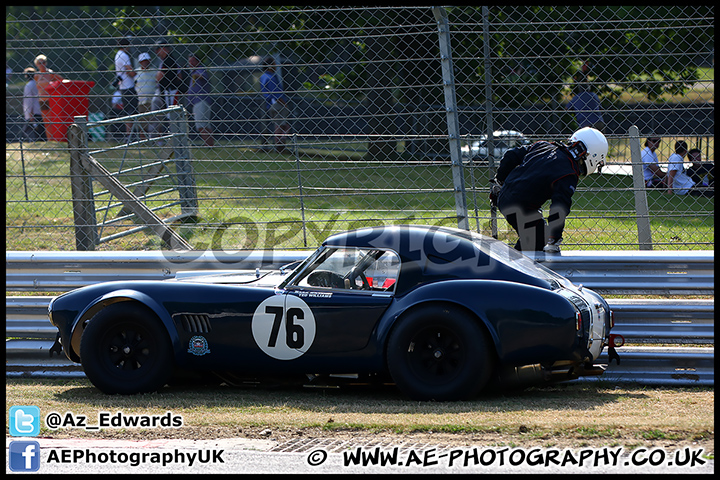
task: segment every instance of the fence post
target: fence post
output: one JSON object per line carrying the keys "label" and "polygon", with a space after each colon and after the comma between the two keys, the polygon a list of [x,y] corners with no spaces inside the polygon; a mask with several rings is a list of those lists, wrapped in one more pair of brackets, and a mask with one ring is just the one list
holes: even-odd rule
{"label": "fence post", "polygon": [[98,243],[97,222],[95,215],[95,210],[91,176],[81,162],[82,149],[87,149],[87,118],[83,116],[75,116],[74,124],[69,126],[67,133],[68,147],[70,151],[70,176],[77,251],[92,251]]}
{"label": "fence post", "polygon": [[[486,5],[482,7],[483,27],[483,43],[484,65],[484,76],[486,101],[485,106],[486,121],[487,147],[489,166],[489,175],[494,178],[496,169],[494,155],[490,155],[490,151],[494,153],[494,124],[492,98],[492,65],[490,59],[491,54],[490,49],[489,18],[489,9]],[[497,207],[491,204],[490,211],[490,215],[491,237],[498,239],[497,216]]]}
{"label": "fence post", "polygon": [[196,216],[198,213],[198,204],[194,174],[189,152],[189,145],[188,114],[184,107],[179,107],[169,112],[170,123],[174,152],[174,156],[177,176],[176,176],[181,205],[181,213],[184,215]]}
{"label": "fence post", "polygon": [[448,133],[456,209],[458,228],[469,230],[469,224],[461,152],[458,111],[456,97],[452,57],[452,52],[450,41],[449,23],[446,10],[442,7],[432,7],[438,28],[442,75],[448,126]]}
{"label": "fence post", "polygon": [[23,182],[25,198],[26,201],[29,201],[26,172],[25,166],[23,140],[21,139],[19,143],[22,170]]}
{"label": "fence post", "polygon": [[299,192],[301,216],[303,236],[303,246],[307,248],[307,227],[305,213],[303,188],[301,168],[301,162],[297,140],[297,134],[293,133],[293,150],[295,158]]}
{"label": "fence post", "polygon": [[635,199],[636,217],[639,247],[640,250],[652,250],[652,243],[649,214],[645,184],[643,177],[639,130],[637,126],[633,125],[629,130],[631,156],[633,179],[633,186]]}

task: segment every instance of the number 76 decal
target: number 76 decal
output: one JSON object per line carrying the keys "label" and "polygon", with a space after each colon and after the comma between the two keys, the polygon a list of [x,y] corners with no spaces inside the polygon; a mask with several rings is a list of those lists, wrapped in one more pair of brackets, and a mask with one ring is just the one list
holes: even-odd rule
{"label": "number 76 decal", "polygon": [[281,360],[291,360],[297,358],[306,353],[314,341],[316,326],[314,315],[308,305],[301,298],[290,295],[276,295],[265,300],[257,307],[253,315],[252,324],[252,331],[255,342],[263,352],[272,357]]}

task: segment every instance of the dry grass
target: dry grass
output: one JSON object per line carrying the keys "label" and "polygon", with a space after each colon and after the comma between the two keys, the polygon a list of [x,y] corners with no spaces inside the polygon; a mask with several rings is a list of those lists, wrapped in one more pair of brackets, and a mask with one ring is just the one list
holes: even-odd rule
{"label": "dry grass", "polygon": [[378,438],[419,441],[448,445],[498,445],[573,448],[584,446],[622,446],[628,449],[653,446],[672,448],[683,446],[703,447],[709,456],[714,457],[714,390],[710,388],[653,388],[608,385],[605,381],[537,387],[508,394],[489,394],[472,401],[445,403],[408,401],[393,388],[348,387],[340,389],[307,389],[289,386],[252,388],[206,387],[177,387],[164,389],[161,393],[128,397],[103,395],[86,381],[7,379],[6,384],[6,408],[15,405],[37,405],[43,416],[52,411],[87,415],[89,424],[95,424],[100,411],[161,415],[169,411],[184,418],[180,429],[133,429],[87,432],[77,429],[48,430],[43,422],[41,437],[154,438],[271,438],[281,441],[296,437],[357,439]]}

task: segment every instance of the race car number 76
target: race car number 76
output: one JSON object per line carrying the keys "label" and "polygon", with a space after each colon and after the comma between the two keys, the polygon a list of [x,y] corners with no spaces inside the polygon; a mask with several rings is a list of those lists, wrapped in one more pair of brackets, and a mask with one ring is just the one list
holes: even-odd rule
{"label": "race car number 76", "polygon": [[[286,343],[289,348],[297,349],[302,347],[304,342],[304,331],[301,325],[293,322],[297,319],[303,319],[304,315],[302,310],[298,308],[288,308],[285,324],[285,335]],[[278,335],[284,314],[283,308],[275,306],[266,306],[266,313],[274,315],[274,318],[268,344],[268,347],[275,348]]]}
{"label": "race car number 76", "polygon": [[316,328],[315,318],[308,305],[300,298],[289,295],[279,295],[268,298],[257,307],[253,316],[252,329],[254,339],[259,348],[268,355],[279,360],[289,360],[297,358],[307,352],[314,340]]}

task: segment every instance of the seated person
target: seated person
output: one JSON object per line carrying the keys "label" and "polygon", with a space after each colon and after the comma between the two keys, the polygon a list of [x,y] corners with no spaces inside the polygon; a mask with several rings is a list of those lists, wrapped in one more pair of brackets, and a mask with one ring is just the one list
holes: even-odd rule
{"label": "seated person", "polygon": [[699,148],[694,148],[688,151],[688,160],[692,163],[691,167],[687,169],[687,173],[693,180],[696,186],[709,187],[714,188],[714,162],[702,162],[702,154]]}
{"label": "seated person", "polygon": [[714,197],[714,189],[703,188],[702,183],[698,184],[686,173],[684,165],[684,158],[688,151],[686,142],[681,140],[675,143],[675,153],[669,157],[667,179],[668,186],[673,193],[680,195],[686,195]]}
{"label": "seated person", "polygon": [[650,188],[655,187],[666,187],[666,174],[659,166],[658,158],[655,152],[661,141],[660,137],[648,137],[645,143],[645,147],[642,152],[641,155],[643,166],[643,174],[646,187]]}

